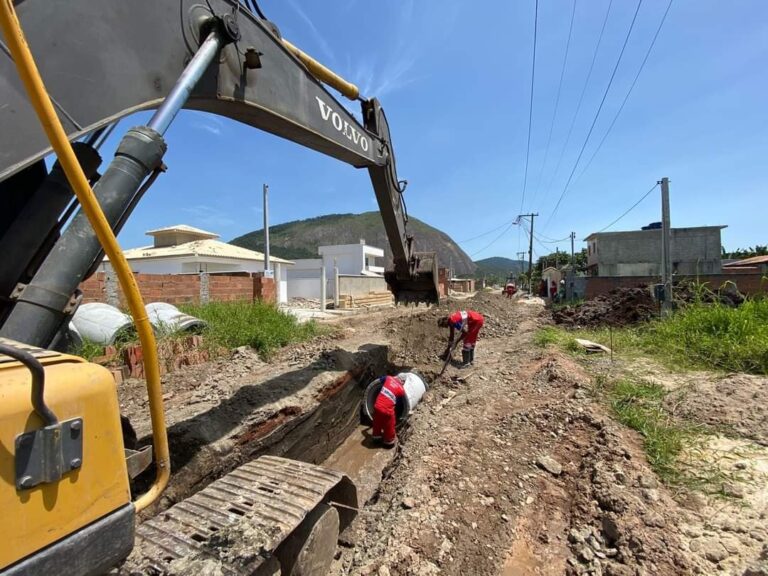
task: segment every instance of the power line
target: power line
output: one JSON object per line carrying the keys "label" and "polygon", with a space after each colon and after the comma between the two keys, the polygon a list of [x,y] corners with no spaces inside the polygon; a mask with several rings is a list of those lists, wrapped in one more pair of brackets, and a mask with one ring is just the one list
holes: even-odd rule
{"label": "power line", "polygon": [[484,251],[490,247],[498,241],[515,223],[515,221],[511,221],[508,225],[498,236],[494,238],[491,242],[481,249],[471,254],[470,257],[473,258],[478,254]]}
{"label": "power line", "polygon": [[581,92],[564,144],[562,148],[554,171],[547,187],[545,195],[547,195],[552,187],[556,176],[559,171],[566,150],[570,141],[577,117],[581,108],[586,91],[589,84],[599,50],[610,13],[613,1],[614,0],[610,0],[602,25],[598,40],[594,50],[590,66],[583,86]]}
{"label": "power line", "polygon": [[538,18],[538,0],[535,0],[534,38],[533,45],[533,54],[532,63],[531,82],[528,129],[527,144],[524,178],[524,182],[521,199],[520,210],[522,212],[526,193],[528,172],[530,152],[530,148],[532,121],[532,115],[535,77],[536,50],[537,40]]}
{"label": "power line", "polygon": [[577,178],[577,182],[590,167],[592,162],[606,140],[629,98],[648,59],[665,21],[673,0],[669,0],[666,10],[655,33],[651,43],[628,91],[607,130],[600,142],[582,171]]}
{"label": "power line", "polygon": [[642,202],[658,185],[658,182],[649,190],[636,202],[628,209],[617,218],[608,225],[597,232],[598,233],[603,232],[611,227],[618,222],[628,214]]}
{"label": "power line", "polygon": [[572,10],[568,34],[563,62],[560,75],[555,105],[549,131],[545,152],[544,159],[540,170],[534,198],[538,195],[540,188],[542,178],[547,161],[555,122],[559,106],[564,75],[568,57],[571,40],[576,8],[576,0],[572,0]]}
{"label": "power line", "polygon": [[570,239],[570,235],[567,236],[561,239],[555,240],[552,239],[548,240],[545,239],[539,235],[534,236],[538,242],[539,241],[545,243],[554,244],[558,243],[563,242]]}
{"label": "power line", "polygon": [[500,229],[508,224],[508,222],[505,222],[500,225],[496,227],[481,234],[472,237],[467,239],[458,241],[459,244],[469,242],[486,236]]}
{"label": "power line", "polygon": [[617,60],[599,106],[596,112],[591,125],[569,177],[557,202],[545,225],[545,228],[556,214],[572,180],[574,174],[595,126],[621,61],[627,45],[643,0],[638,0],[638,3],[634,15]]}

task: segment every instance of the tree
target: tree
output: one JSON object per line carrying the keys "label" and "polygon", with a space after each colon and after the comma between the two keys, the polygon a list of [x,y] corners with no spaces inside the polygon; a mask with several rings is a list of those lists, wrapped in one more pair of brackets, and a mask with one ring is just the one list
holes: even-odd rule
{"label": "tree", "polygon": [[749,247],[745,249],[739,248],[732,252],[727,252],[723,246],[722,250],[722,257],[728,259],[743,259],[758,256],[764,256],[768,255],[768,245],[760,245],[758,244],[753,247]]}

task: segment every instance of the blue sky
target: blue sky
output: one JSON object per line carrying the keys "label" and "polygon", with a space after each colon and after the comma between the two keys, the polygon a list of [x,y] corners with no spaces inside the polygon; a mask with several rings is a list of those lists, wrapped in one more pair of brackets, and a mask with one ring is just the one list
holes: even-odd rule
{"label": "blue sky", "polygon": [[[600,48],[568,146],[564,146],[610,0],[578,0],[556,118],[552,122],[571,16],[572,0],[539,0],[537,55],[528,173],[523,212],[538,211],[536,253],[570,248],[568,242],[548,243],[576,232],[578,241],[609,224],[664,176],[670,177],[672,226],[725,225],[723,244],[728,249],[766,243],[765,215],[768,174],[768,4],[762,0],[675,0],[650,56],[618,120],[587,170],[583,171],[625,96],[667,7],[667,0],[643,0],[625,51],[581,161],[554,217],[553,211],[584,142],[637,7],[637,0],[613,0]],[[450,234],[475,259],[493,256],[513,257],[528,244],[519,226],[505,226],[520,213],[527,148],[535,0],[365,1],[262,0],[261,7],[287,38],[361,87],[363,94],[379,97],[388,114],[400,177],[410,180],[406,195],[409,213]],[[167,173],[161,176],[119,236],[125,249],[146,244],[145,230],[182,222],[219,233],[225,241],[262,226],[261,185],[270,184],[272,224],[325,214],[374,210],[377,206],[366,172],[227,119],[195,112],[183,112],[168,132]],[[634,229],[661,218],[658,189],[611,230]],[[118,133],[148,117],[146,113],[122,121]],[[113,134],[103,151],[110,154],[119,136]],[[497,228],[495,232],[470,241],[462,241]]]}

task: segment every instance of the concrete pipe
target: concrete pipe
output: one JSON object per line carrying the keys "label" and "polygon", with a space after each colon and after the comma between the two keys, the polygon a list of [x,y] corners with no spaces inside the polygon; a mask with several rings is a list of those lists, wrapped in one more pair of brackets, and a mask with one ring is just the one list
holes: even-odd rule
{"label": "concrete pipe", "polygon": [[[398,401],[396,408],[396,414],[398,422],[403,422],[407,420],[411,413],[420,402],[428,387],[423,377],[414,372],[404,372],[395,376],[402,381],[406,394],[403,402]],[[381,385],[377,379],[371,382],[366,389],[363,406],[364,411],[367,418],[373,419],[374,404],[381,389]]]}
{"label": "concrete pipe", "polygon": [[157,331],[170,333],[179,331],[194,332],[198,331],[207,326],[205,321],[182,312],[172,304],[160,302],[154,302],[146,305],[145,307],[150,321]]}
{"label": "concrete pipe", "polygon": [[88,340],[103,345],[112,345],[118,339],[135,337],[133,323],[130,317],[115,307],[102,303],[88,303],[80,306],[73,317],[71,323],[84,340]]}

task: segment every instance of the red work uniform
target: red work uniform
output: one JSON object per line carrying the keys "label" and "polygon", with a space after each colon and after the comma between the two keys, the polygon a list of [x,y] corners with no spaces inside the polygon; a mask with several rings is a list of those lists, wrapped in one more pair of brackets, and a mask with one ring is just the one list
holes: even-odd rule
{"label": "red work uniform", "polygon": [[469,311],[458,311],[449,316],[449,322],[456,330],[467,333],[463,340],[463,350],[474,350],[481,329],[484,323],[484,317],[479,313],[470,309]]}
{"label": "red work uniform", "polygon": [[393,376],[385,376],[381,390],[374,404],[373,425],[372,433],[374,438],[381,438],[384,444],[389,445],[393,445],[396,440],[396,433],[395,429],[396,421],[396,411],[397,399],[405,396],[405,390],[401,381]]}

